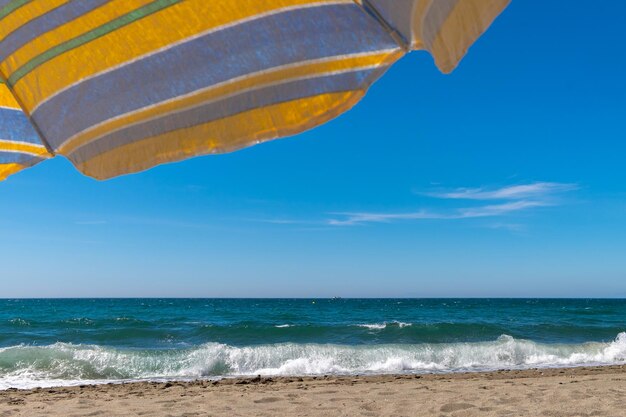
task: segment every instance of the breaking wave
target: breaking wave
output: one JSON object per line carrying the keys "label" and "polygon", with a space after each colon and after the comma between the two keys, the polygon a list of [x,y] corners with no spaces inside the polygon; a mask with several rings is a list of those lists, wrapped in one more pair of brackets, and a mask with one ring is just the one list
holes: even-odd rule
{"label": "breaking wave", "polygon": [[622,364],[626,362],[626,333],[620,333],[614,341],[605,343],[595,342],[572,344],[544,344],[503,335],[496,340],[486,342],[462,343],[362,345],[312,344],[282,343],[239,347],[216,343],[209,343],[186,349],[120,349],[91,345],[60,343],[44,346],[19,345],[0,349],[0,389],[41,387],[141,380],[169,380],[259,375],[379,374],[478,371],[500,369],[522,369],[527,368]]}

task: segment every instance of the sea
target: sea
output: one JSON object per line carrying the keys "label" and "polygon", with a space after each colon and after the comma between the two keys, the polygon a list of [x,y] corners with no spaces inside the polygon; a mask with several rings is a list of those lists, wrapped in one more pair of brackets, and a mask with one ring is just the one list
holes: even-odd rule
{"label": "sea", "polygon": [[502,369],[516,369],[626,364],[626,300],[610,299],[336,299],[0,299],[0,389],[63,386],[93,383],[209,379],[263,375],[271,376],[409,374],[466,372]]}

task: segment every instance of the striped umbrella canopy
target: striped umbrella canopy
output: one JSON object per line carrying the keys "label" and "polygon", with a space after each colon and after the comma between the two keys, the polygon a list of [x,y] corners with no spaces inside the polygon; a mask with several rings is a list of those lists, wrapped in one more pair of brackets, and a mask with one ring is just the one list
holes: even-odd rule
{"label": "striped umbrella canopy", "polygon": [[100,179],[141,171],[162,163],[181,160],[194,156],[227,152],[280,137],[296,134],[332,119],[355,105],[370,87],[393,63],[412,50],[429,50],[441,72],[452,72],[467,50],[507,5],[507,0],[0,0],[0,179],[59,154],[67,157],[83,174]]}

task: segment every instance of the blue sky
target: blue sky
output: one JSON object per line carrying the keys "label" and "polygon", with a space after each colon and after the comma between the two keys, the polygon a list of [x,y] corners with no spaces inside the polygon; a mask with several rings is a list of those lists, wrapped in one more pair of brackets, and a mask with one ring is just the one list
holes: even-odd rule
{"label": "blue sky", "polygon": [[456,72],[447,76],[438,73],[429,55],[419,52],[407,56],[373,87],[363,102],[346,115],[310,132],[231,154],[198,158],[101,183],[82,176],[66,161],[58,157],[0,183],[0,297],[151,296],[238,297],[352,297],[531,296],[626,297],[626,69],[624,24],[625,2],[543,2],[515,1],[471,50]]}

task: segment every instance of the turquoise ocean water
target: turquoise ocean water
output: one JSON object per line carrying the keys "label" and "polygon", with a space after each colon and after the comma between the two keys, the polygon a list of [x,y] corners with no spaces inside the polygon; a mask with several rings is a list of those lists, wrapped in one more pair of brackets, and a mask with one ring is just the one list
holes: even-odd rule
{"label": "turquoise ocean water", "polygon": [[470,299],[258,299],[94,299],[36,300],[0,300],[0,389],[138,380],[195,379],[250,375],[303,375],[450,372],[626,363],[626,300]]}

